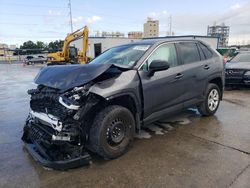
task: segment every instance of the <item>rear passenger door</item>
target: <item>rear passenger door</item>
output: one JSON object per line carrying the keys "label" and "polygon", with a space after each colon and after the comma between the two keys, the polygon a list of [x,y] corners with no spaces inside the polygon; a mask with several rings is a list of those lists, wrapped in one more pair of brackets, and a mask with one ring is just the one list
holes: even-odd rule
{"label": "rear passenger door", "polygon": [[178,42],[177,44],[178,54],[181,60],[182,64],[183,78],[185,81],[184,90],[186,91],[183,97],[184,97],[184,102],[185,100],[187,106],[191,105],[202,99],[202,97],[204,89],[204,85],[206,81],[206,76],[204,73],[206,63],[202,60],[202,56],[204,59],[204,54],[201,54],[198,44],[194,41],[186,41],[184,42]]}

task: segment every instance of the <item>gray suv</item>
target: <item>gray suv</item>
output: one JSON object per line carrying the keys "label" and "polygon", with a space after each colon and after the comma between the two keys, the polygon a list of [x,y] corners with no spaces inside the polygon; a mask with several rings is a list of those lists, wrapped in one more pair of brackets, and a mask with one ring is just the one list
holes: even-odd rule
{"label": "gray suv", "polygon": [[23,140],[27,149],[32,156],[43,165],[56,169],[65,169],[77,167],[88,163],[90,159],[89,152],[93,152],[107,159],[112,159],[120,156],[126,152],[133,140],[134,133],[140,130],[142,125],[148,124],[174,113],[190,107],[197,107],[202,116],[212,116],[218,108],[223,95],[224,81],[224,67],[222,58],[216,51],[200,41],[194,40],[165,40],[147,40],[111,48],[86,65],[67,65],[44,67],[34,80],[38,88],[27,91],[31,95],[30,106],[30,111],[24,127]]}

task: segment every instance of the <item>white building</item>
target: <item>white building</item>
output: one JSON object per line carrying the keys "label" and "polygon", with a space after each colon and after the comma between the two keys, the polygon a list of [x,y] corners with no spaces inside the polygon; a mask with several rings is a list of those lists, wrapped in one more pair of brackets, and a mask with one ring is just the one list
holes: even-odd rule
{"label": "white building", "polygon": [[[94,58],[110,48],[120,45],[138,41],[143,40],[145,40],[143,39],[132,39],[128,38],[112,37],[89,37],[89,49],[88,56],[92,58]],[[200,40],[206,43],[212,47],[212,48],[217,49],[218,47],[218,39],[217,37],[203,36],[191,35],[188,35],[184,36],[177,36],[157,37],[152,39],[165,39],[169,38],[182,39],[195,39]],[[82,39],[80,39],[73,42],[72,45],[79,49],[81,52],[82,50]],[[144,39],[146,40],[150,40],[151,39]]]}
{"label": "white building", "polygon": [[[92,58],[96,57],[102,53],[103,52],[112,47],[116,46],[133,42],[140,40],[141,39],[133,39],[117,37],[89,37],[89,49],[88,56]],[[71,44],[73,45],[81,51],[82,51],[82,39],[80,39],[75,41]]]}

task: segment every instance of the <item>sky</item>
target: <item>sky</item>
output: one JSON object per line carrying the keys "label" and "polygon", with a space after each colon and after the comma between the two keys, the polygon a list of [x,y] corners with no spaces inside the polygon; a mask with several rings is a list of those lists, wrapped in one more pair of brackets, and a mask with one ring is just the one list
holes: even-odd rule
{"label": "sky", "polygon": [[[130,31],[143,31],[143,23],[147,21],[147,17],[151,17],[160,21],[160,36],[166,36],[169,29],[170,15],[172,18],[172,31],[177,35],[207,35],[207,26],[215,23],[220,24],[223,22],[230,27],[230,33],[229,44],[250,44],[250,0],[210,0],[208,1],[194,0],[127,0],[71,0],[73,23],[74,30],[78,29],[86,25],[90,28],[90,36],[94,36],[97,31],[104,31],[113,32],[118,31],[126,33]],[[48,42],[60,39],[64,39],[67,34],[71,32],[69,13],[68,0],[28,0],[24,1],[10,0],[0,0],[0,43],[20,45],[27,40]]]}

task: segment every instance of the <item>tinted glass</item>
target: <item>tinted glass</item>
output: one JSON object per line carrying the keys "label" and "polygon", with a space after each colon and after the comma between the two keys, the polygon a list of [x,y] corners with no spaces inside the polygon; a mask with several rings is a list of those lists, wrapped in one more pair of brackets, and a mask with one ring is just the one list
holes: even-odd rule
{"label": "tinted glass", "polygon": [[149,45],[139,45],[133,44],[135,45],[127,45],[115,47],[108,50],[94,59],[91,63],[113,64],[122,65],[122,66],[131,67],[135,64],[148,49],[151,46]]}
{"label": "tinted glass", "polygon": [[210,49],[208,49],[205,45],[201,44],[200,45],[200,46],[206,57],[206,59],[212,58],[213,56],[213,54]]}
{"label": "tinted glass", "polygon": [[201,60],[205,60],[206,58],[199,44],[198,47],[198,48]]}
{"label": "tinted glass", "polygon": [[231,61],[236,62],[250,62],[250,53],[240,53],[236,55]]}
{"label": "tinted glass", "polygon": [[175,45],[173,44],[164,44],[157,48],[150,56],[146,62],[145,64],[144,62],[143,68],[144,70],[148,70],[148,68],[152,61],[157,60],[162,60],[167,62],[170,66],[171,67],[177,66],[178,64],[176,52]]}
{"label": "tinted glass", "polygon": [[184,64],[187,64],[195,62],[200,61],[200,57],[196,43],[188,42],[178,43],[179,48],[179,52],[181,57]]}

